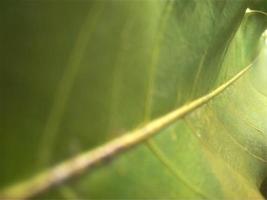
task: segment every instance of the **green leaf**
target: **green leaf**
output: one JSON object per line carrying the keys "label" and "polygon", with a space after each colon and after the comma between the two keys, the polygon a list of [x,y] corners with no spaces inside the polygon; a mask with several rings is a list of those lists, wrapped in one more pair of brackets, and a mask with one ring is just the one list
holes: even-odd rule
{"label": "green leaf", "polygon": [[[171,198],[180,199],[263,199],[259,189],[267,174],[267,134],[266,118],[267,112],[266,67],[267,49],[263,32],[267,24],[267,19],[264,13],[254,11],[245,14],[246,8],[267,10],[266,1],[250,3],[246,0],[187,0],[99,1],[5,1],[1,15],[4,20],[2,33],[3,37],[1,89],[1,124],[0,147],[2,157],[0,168],[0,186],[3,198],[26,198],[36,196],[42,198],[139,199],[151,198],[164,199]],[[79,177],[71,182],[64,182],[74,177]]]}

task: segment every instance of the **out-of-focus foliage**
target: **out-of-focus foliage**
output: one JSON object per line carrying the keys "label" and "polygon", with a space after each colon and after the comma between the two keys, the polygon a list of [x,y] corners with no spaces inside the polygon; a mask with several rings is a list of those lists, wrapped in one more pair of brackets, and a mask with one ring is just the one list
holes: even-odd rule
{"label": "out-of-focus foliage", "polygon": [[147,143],[141,144],[134,149],[95,171],[46,194],[39,198],[56,198],[125,199],[166,198],[197,199],[261,199],[259,188],[267,173],[267,65],[267,48],[261,35],[267,24],[266,16],[256,13],[245,13],[246,8],[267,10],[266,1],[259,1],[251,3],[246,0],[136,0],[44,1],[12,1],[1,3],[1,80],[0,189],[30,177],[48,167],[88,149],[92,149],[132,129],[137,128],[164,114],[209,92],[229,79],[250,63],[253,62],[253,68],[244,76],[219,96],[190,115],[167,128]]}

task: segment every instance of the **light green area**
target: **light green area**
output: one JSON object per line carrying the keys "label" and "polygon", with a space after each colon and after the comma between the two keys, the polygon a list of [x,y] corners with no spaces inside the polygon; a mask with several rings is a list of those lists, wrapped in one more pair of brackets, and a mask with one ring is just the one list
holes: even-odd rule
{"label": "light green area", "polygon": [[[44,198],[137,199],[252,199],[260,198],[259,187],[267,172],[267,124],[266,57],[266,46],[260,37],[267,24],[266,16],[254,13],[244,14],[248,5],[253,9],[267,9],[266,1],[258,4],[251,4],[245,0],[145,0],[45,1],[11,1],[4,2],[1,25],[2,46],[1,51],[1,119],[0,150],[1,154],[0,175],[0,184],[1,188],[27,178],[52,165],[81,152],[95,147],[170,111],[207,93],[228,80],[253,61],[253,68],[242,78],[219,96],[187,117],[173,124],[147,143],[142,144],[95,171],[40,197]],[[254,61],[258,54],[258,60]]]}

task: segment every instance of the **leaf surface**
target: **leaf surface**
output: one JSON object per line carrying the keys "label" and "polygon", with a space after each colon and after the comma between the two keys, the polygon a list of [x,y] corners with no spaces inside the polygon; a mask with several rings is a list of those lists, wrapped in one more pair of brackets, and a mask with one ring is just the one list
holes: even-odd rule
{"label": "leaf surface", "polygon": [[[5,20],[3,33],[4,37],[2,55],[4,55],[1,82],[2,102],[0,147],[3,156],[0,168],[1,179],[0,184],[2,188],[29,179],[45,169],[86,150],[95,148],[134,129],[139,129],[153,120],[187,104],[204,95],[208,94],[234,76],[251,63],[253,68],[219,95],[187,116],[173,123],[154,137],[117,157],[113,161],[80,178],[45,194],[41,198],[89,198],[93,199],[120,198],[144,198],[241,199],[262,199],[259,189],[261,183],[266,176],[267,149],[266,130],[267,99],[266,94],[266,48],[262,35],[267,23],[265,15],[244,12],[250,3],[244,0],[235,1],[229,0],[219,1],[207,0],[151,1],[139,1],[31,2],[5,3],[5,11],[1,14]],[[253,9],[260,6],[256,4],[251,5]]]}

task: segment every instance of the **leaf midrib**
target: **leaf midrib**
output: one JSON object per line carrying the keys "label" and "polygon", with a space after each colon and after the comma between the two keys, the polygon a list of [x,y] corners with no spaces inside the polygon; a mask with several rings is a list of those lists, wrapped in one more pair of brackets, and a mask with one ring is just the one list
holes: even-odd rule
{"label": "leaf midrib", "polygon": [[251,63],[232,78],[214,90],[207,94],[165,115],[152,121],[143,127],[139,129],[125,133],[125,134],[95,149],[87,151],[67,160],[62,162],[54,167],[34,176],[27,180],[5,189],[2,195],[6,198],[11,198],[14,194],[22,199],[24,199],[32,197],[44,192],[53,187],[56,187],[57,185],[79,175],[85,171],[89,172],[97,166],[103,164],[107,161],[114,158],[144,141],[145,140],[153,136],[160,131],[179,119],[180,119],[202,106],[221,93],[241,77],[251,68],[252,64]]}

